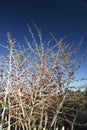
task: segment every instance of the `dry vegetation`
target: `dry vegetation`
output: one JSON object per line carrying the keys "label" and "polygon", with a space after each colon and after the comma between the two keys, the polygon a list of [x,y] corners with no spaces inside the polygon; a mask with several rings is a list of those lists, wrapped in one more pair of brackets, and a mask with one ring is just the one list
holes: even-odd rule
{"label": "dry vegetation", "polygon": [[[37,31],[38,37],[38,42],[36,39],[29,25],[28,24],[28,28],[33,40],[33,43],[30,43],[26,37],[25,38],[28,47],[23,48],[20,46],[16,45],[16,41],[11,38],[10,34],[8,34],[8,38],[9,46],[5,46],[1,45],[0,46],[3,47],[8,50],[8,54],[6,55],[0,56],[0,122],[0,126],[2,130],[54,130],[58,130],[60,126],[61,129],[64,130],[63,126],[65,122],[68,122],[70,126],[70,130],[74,130],[75,123],[77,125],[81,125],[76,122],[78,113],[81,111],[81,100],[84,101],[82,95],[79,99],[78,93],[73,92],[71,87],[70,89],[70,85],[72,81],[73,82],[75,78],[75,73],[78,69],[81,62],[85,55],[81,56],[78,60],[75,57],[82,43],[82,41],[74,50],[72,45],[68,44],[68,45],[64,43],[64,41],[60,39],[58,42],[52,34],[51,33],[51,38],[46,45],[44,45],[42,40],[41,33],[35,24],[34,25]],[[54,43],[56,44],[52,45],[52,42]]]}

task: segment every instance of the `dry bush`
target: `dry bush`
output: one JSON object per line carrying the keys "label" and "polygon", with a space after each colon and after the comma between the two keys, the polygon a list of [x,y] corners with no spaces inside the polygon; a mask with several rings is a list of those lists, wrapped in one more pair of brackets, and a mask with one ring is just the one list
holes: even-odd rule
{"label": "dry bush", "polygon": [[[28,28],[33,40],[33,43],[30,43],[26,37],[25,38],[28,47],[25,46],[24,49],[22,46],[18,46],[15,41],[11,38],[10,34],[8,34],[8,38],[9,46],[6,46],[0,45],[2,47],[8,51],[7,55],[0,56],[0,79],[1,77],[0,84],[0,123],[3,130],[21,130],[19,129],[26,130],[33,130],[31,129],[38,130],[36,129],[41,130],[52,129],[57,130],[59,126],[63,128],[64,122],[68,122],[71,126],[71,130],[73,130],[77,116],[78,112],[78,109],[75,109],[74,102],[78,103],[79,106],[79,104],[78,100],[73,101],[72,97],[73,93],[71,94],[71,90],[70,86],[71,82],[73,82],[75,78],[75,73],[78,69],[81,62],[84,57],[84,55],[79,58],[81,59],[75,59],[75,57],[79,49],[82,42],[74,49],[73,49],[72,45],[64,43],[63,39],[60,39],[58,42],[52,34],[51,33],[51,38],[45,46],[43,43],[41,33],[35,24],[34,25],[38,34],[38,40],[36,40],[36,39],[33,32],[29,25],[28,24]],[[68,120],[67,115],[68,114],[70,118]]]}

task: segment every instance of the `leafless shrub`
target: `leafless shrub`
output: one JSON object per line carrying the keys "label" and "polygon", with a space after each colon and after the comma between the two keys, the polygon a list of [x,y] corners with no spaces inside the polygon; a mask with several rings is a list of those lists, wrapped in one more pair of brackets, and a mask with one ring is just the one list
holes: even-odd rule
{"label": "leafless shrub", "polygon": [[[29,31],[33,40],[33,43],[30,43],[26,37],[25,38],[28,48],[21,48],[21,46],[16,45],[16,41],[11,38],[10,34],[8,34],[8,38],[9,46],[5,46],[1,45],[0,46],[3,47],[8,50],[8,54],[6,55],[0,56],[0,79],[1,77],[0,84],[0,118],[1,126],[3,130],[8,130],[12,129],[17,130],[17,129],[28,130],[33,130],[31,129],[38,130],[36,129],[41,130],[52,129],[57,130],[59,126],[63,126],[64,121],[68,122],[71,126],[71,130],[75,129],[74,128],[74,126],[78,114],[78,110],[74,108],[74,104],[76,101],[77,105],[80,105],[77,99],[73,99],[72,98],[74,94],[73,91],[71,95],[71,91],[70,84],[75,78],[75,73],[78,68],[84,57],[84,54],[79,60],[75,59],[76,52],[77,53],[82,42],[73,50],[72,49],[72,45],[68,45],[64,43],[63,39],[60,39],[58,42],[55,37],[51,33],[51,38],[45,46],[43,43],[42,37],[41,33],[35,24],[36,23],[33,23],[37,31],[38,35],[38,41],[37,41],[31,28],[28,24],[28,27]],[[69,115],[70,119],[67,118],[67,115]],[[54,46],[51,42],[55,42]],[[64,127],[62,127],[62,130],[64,130]],[[76,94],[75,97],[76,98]]]}

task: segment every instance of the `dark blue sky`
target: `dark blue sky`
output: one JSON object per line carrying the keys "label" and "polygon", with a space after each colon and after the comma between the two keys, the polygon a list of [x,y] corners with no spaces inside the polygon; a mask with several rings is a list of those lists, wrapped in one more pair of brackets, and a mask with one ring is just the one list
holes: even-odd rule
{"label": "dark blue sky", "polygon": [[20,37],[19,38],[26,32],[26,23],[30,23],[30,19],[31,20],[35,21],[37,25],[41,28],[42,32],[52,32],[58,37],[62,37],[66,36],[71,40],[75,41],[79,41],[82,37],[85,39],[87,38],[87,0],[0,0],[0,35],[5,34],[2,36],[6,35],[7,31],[10,31],[16,35]]}
{"label": "dark blue sky", "polygon": [[62,37],[66,36],[71,40],[75,41],[79,41],[82,37],[85,39],[87,38],[87,0],[0,0],[0,35],[5,34],[2,36],[6,35],[7,31],[10,31],[17,35],[20,38],[26,31],[26,23],[29,23],[31,19],[32,20],[35,21],[37,25],[41,28],[42,32],[52,32],[58,37]]}
{"label": "dark blue sky", "polygon": [[[56,36],[58,40],[63,37],[66,36],[66,41],[71,42],[75,41],[77,44],[83,37],[84,41],[83,40],[84,44],[82,48],[81,47],[81,52],[82,52],[87,44],[87,0],[0,0],[0,43],[1,43],[5,44],[7,41],[7,37],[6,35],[9,30],[15,38],[20,42],[23,44],[24,42],[23,36],[24,34],[27,35],[27,30],[28,32],[26,25],[28,22],[29,24],[32,19],[35,22],[42,31],[42,35],[43,35],[45,42],[47,39],[48,36],[49,38],[49,32],[51,32]],[[80,70],[80,75],[87,77],[87,62],[86,64],[87,59],[86,57],[86,60],[83,62],[82,67]]]}

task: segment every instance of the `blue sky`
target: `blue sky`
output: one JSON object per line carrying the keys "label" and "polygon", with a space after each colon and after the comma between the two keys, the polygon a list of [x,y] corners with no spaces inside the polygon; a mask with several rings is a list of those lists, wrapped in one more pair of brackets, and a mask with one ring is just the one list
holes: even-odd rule
{"label": "blue sky", "polygon": [[[80,54],[82,54],[83,53],[85,48],[87,45],[87,0],[16,0],[0,0],[0,43],[7,44],[7,36],[6,36],[8,31],[11,32],[13,37],[17,39],[21,44],[25,44],[25,42],[23,36],[23,35],[27,35],[28,37],[28,31],[26,25],[28,22],[29,24],[32,19],[35,22],[42,31],[43,39],[43,41],[46,41],[50,37],[49,32],[52,32],[57,39],[64,38],[62,37],[66,36],[66,40],[68,43],[72,43],[74,42],[77,44],[83,37],[83,46],[81,47]],[[80,77],[87,77],[87,55],[85,59],[83,62],[79,71],[78,72],[77,76]],[[85,83],[86,85],[87,81],[85,82],[83,82],[83,84]]]}

